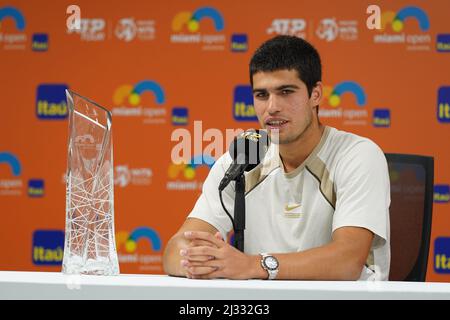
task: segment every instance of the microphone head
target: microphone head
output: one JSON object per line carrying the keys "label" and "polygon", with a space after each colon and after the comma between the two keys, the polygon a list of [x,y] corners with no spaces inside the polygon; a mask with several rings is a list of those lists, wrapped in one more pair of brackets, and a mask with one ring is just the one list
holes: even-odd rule
{"label": "microphone head", "polygon": [[256,167],[260,163],[264,157],[268,149],[269,145],[269,137],[266,130],[260,130],[250,129],[235,137],[231,144],[230,143],[229,151],[234,163],[241,164],[246,166],[245,171],[249,171]]}

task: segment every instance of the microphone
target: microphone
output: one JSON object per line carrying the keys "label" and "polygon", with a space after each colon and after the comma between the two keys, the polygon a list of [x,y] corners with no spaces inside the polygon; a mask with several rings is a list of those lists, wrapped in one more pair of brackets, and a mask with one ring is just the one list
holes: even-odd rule
{"label": "microphone", "polygon": [[264,130],[258,130],[250,129],[235,137],[229,148],[229,152],[233,160],[232,163],[225,173],[225,174],[219,185],[219,191],[223,191],[227,185],[241,175],[245,171],[249,171],[256,167],[263,159],[268,149],[269,143],[268,133]]}

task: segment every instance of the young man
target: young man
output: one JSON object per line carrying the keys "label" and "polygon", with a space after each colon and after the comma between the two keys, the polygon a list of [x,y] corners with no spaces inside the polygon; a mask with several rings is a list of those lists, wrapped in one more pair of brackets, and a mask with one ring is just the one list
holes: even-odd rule
{"label": "young man", "polygon": [[[369,139],[322,125],[318,118],[319,104],[322,98],[321,63],[318,52],[307,41],[291,36],[278,36],[264,43],[255,53],[250,62],[250,79],[254,94],[254,105],[260,124],[273,137],[278,133],[278,143],[269,147],[278,150],[273,157],[266,156],[261,164],[246,174],[246,225],[244,254],[223,240],[232,228],[232,223],[222,208],[219,197],[218,186],[231,162],[230,154],[223,155],[212,168],[203,186],[203,192],[184,224],[167,244],[164,255],[164,269],[167,274],[198,279],[222,278],[235,279],[274,279],[361,280],[370,279],[387,280],[390,266],[389,221],[390,186],[386,159],[381,149]],[[224,191],[224,205],[231,211],[234,201],[234,185],[230,184]]]}

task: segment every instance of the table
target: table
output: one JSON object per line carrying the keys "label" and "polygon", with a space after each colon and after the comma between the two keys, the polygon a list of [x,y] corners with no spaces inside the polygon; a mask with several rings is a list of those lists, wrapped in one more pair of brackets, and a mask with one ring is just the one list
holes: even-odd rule
{"label": "table", "polygon": [[30,272],[0,271],[0,299],[144,299],[167,300],[268,300],[332,299],[450,299],[450,283],[385,282],[341,281],[287,281],[247,280],[243,281],[229,280],[197,280],[158,275],[124,274],[117,276],[79,276],[48,272]]}

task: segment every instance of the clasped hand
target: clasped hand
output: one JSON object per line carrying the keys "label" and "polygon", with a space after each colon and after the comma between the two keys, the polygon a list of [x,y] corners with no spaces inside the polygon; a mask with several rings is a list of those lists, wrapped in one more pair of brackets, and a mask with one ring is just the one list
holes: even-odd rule
{"label": "clasped hand", "polygon": [[230,245],[222,239],[220,232],[218,232],[214,235],[208,232],[192,231],[186,231],[183,236],[190,242],[188,246],[180,250],[181,260],[181,265],[185,273],[186,277],[193,279],[211,279],[216,278],[239,279],[247,279],[251,278],[252,261],[251,257],[243,253]]}

